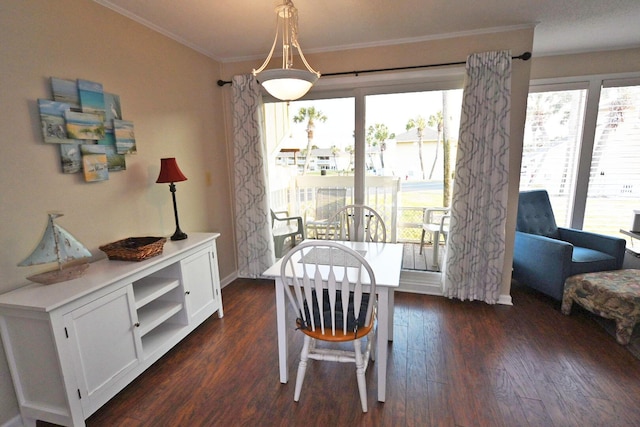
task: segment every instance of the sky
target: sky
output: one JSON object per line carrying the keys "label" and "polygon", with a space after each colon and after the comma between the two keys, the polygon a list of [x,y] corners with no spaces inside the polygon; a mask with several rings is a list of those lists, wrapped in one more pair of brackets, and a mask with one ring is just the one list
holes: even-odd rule
{"label": "sky", "polygon": [[[427,119],[432,115],[442,110],[442,96],[440,91],[394,94],[372,95],[366,96],[366,106],[367,112],[366,127],[378,123],[385,124],[388,128],[390,133],[400,134],[406,131],[406,124],[410,119],[421,116]],[[347,146],[353,144],[354,118],[354,98],[340,98],[335,99],[300,101],[294,101],[290,103],[290,114],[292,118],[296,115],[301,107],[313,106],[328,118],[325,122],[316,122],[313,143],[322,148],[328,148],[335,145],[343,149]],[[305,148],[307,140],[306,129],[306,120],[302,123],[292,125],[289,142],[283,143],[289,148]],[[462,90],[454,90],[451,95],[450,106],[455,113],[451,127],[452,131],[457,139],[457,131],[459,127],[459,114],[462,97]]]}

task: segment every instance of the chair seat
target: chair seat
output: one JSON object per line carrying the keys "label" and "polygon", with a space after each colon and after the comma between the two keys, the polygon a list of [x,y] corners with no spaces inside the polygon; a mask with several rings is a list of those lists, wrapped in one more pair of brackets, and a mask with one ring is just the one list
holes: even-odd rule
{"label": "chair seat", "polygon": [[283,226],[278,226],[272,229],[272,234],[275,236],[281,237],[285,236],[286,237],[298,234],[300,234],[300,233],[297,226],[295,225],[281,225]]}
{"label": "chair seat", "polygon": [[439,224],[423,224],[423,227],[422,225],[423,230],[430,232],[439,232],[440,227]]}
{"label": "chair seat", "polygon": [[[438,224],[423,224],[423,230],[433,233],[440,233],[440,225]],[[449,230],[448,229],[448,225],[444,224],[442,228],[442,233],[447,234]]]}
{"label": "chair seat", "polygon": [[616,258],[603,252],[591,249],[575,246],[574,245],[572,256],[571,275],[599,271],[616,270],[618,264]]}
{"label": "chair seat", "polygon": [[361,328],[356,332],[348,332],[345,334],[340,330],[336,330],[335,335],[322,334],[321,330],[312,331],[301,328],[302,332],[309,337],[323,341],[332,342],[344,342],[353,341],[356,339],[367,336],[372,330],[374,326],[372,321],[371,324]]}
{"label": "chair seat", "polygon": [[[344,325],[344,311],[341,300],[342,292],[338,290],[335,294],[336,301],[335,314],[334,320],[331,316],[329,296],[328,289],[323,289],[323,307],[322,316],[325,327],[329,327],[333,323],[338,334],[338,329],[342,329]],[[350,292],[346,320],[348,331],[357,331],[365,327],[365,323],[366,313],[369,302],[369,294],[363,294],[360,310],[356,319],[354,312],[353,292]],[[297,319],[297,326],[306,334],[316,338],[331,341],[354,340],[356,335],[352,332],[345,334],[341,334],[342,339],[336,339],[333,337],[323,337],[322,334],[311,331],[312,325],[304,322],[302,319]],[[313,308],[313,315],[310,313],[307,301],[304,301],[305,318],[309,319],[313,318],[313,326],[319,330],[321,324],[320,311],[318,303],[316,299],[316,292],[312,290]],[[362,336],[359,332],[357,335]]]}

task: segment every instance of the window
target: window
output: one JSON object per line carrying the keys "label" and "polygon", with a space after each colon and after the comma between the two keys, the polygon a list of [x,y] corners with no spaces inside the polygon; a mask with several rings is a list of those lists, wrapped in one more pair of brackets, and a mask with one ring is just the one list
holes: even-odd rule
{"label": "window", "polygon": [[582,132],[585,104],[587,89],[565,89],[545,86],[544,91],[530,91],[528,98],[523,150],[520,178],[520,190],[546,189],[551,199],[556,220],[559,226],[567,226],[570,222],[570,210],[578,162],[578,155]]}
{"label": "window", "polygon": [[577,81],[551,84],[532,85],[528,99],[527,114],[520,181],[520,190],[543,188],[548,189],[558,224],[621,237],[619,229],[627,229],[631,224],[633,210],[640,208],[638,201],[640,194],[640,78],[633,76],[625,79],[606,79],[595,77],[582,82]]}
{"label": "window", "polygon": [[589,179],[589,184],[585,212],[584,229],[595,230],[609,234],[618,234],[620,229],[630,229],[634,209],[640,209],[640,85],[635,86],[603,87],[601,92]]}

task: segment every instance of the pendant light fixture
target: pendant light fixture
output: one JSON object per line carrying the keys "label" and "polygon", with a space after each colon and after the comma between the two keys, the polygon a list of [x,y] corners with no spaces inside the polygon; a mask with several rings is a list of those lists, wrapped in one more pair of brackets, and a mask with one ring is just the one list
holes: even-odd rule
{"label": "pendant light fixture", "polygon": [[[276,98],[285,101],[295,100],[305,95],[320,76],[307,62],[299,45],[297,37],[298,31],[298,19],[297,10],[291,0],[284,0],[282,5],[277,6],[275,10],[277,16],[276,35],[270,52],[261,67],[252,71],[266,91]],[[278,41],[279,35],[282,40],[282,68],[265,70],[272,57]],[[307,70],[293,69],[293,48],[297,49],[299,55]]]}

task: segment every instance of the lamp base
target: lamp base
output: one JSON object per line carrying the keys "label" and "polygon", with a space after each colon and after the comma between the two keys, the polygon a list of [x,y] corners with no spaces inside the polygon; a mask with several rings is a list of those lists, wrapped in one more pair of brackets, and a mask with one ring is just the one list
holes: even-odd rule
{"label": "lamp base", "polygon": [[173,241],[182,240],[187,239],[188,235],[179,229],[175,231],[175,232],[171,237],[170,239]]}

